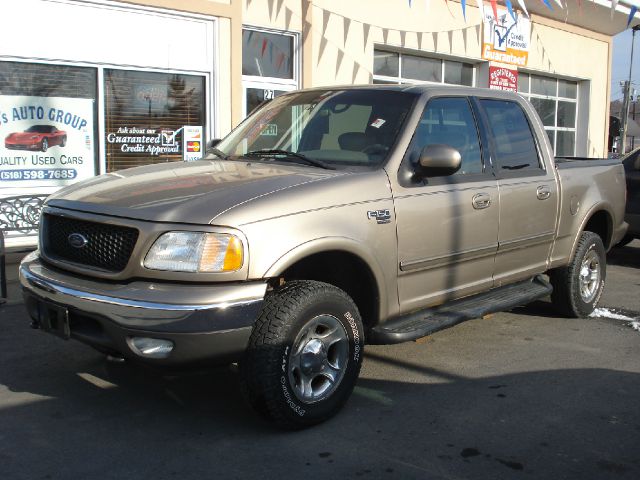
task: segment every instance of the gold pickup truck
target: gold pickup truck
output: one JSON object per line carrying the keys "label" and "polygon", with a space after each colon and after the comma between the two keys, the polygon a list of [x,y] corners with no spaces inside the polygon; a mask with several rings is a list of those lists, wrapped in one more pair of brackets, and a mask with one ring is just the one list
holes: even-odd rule
{"label": "gold pickup truck", "polygon": [[24,260],[19,270],[25,301],[36,328],[85,343],[105,353],[160,366],[191,365],[201,362],[238,363],[240,382],[250,405],[283,428],[302,428],[334,416],[351,394],[359,373],[366,343],[387,344],[413,340],[472,318],[522,305],[547,295],[562,314],[585,317],[593,310],[605,286],[605,251],[624,237],[625,176],[619,161],[554,159],[544,128],[531,105],[517,94],[478,89],[430,85],[315,88],[286,94],[261,107],[199,161],[148,166],[107,174],[66,188],[48,199],[41,220],[39,250]]}

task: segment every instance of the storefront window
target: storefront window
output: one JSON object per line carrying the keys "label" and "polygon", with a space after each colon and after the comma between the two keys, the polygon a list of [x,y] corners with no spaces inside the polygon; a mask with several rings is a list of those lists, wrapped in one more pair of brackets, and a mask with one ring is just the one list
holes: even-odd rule
{"label": "storefront window", "polygon": [[294,34],[286,32],[279,33],[262,31],[257,29],[245,28],[243,32],[243,59],[244,114],[247,115],[260,105],[273,99],[283,93],[297,89],[296,61],[295,46],[297,38]]}
{"label": "storefront window", "polygon": [[182,127],[187,126],[203,126],[206,118],[205,76],[164,73],[104,69],[105,95],[106,172],[110,172],[145,164],[182,160]]}
{"label": "storefront window", "polygon": [[377,84],[429,82],[473,86],[474,82],[474,68],[473,64],[414,55],[397,52],[389,52],[382,50],[374,50],[374,70],[373,83]]}
{"label": "storefront window", "polygon": [[61,187],[92,176],[97,172],[95,135],[97,125],[96,96],[97,72],[95,68],[35,63],[11,62],[0,62],[0,227],[8,237],[35,233],[43,198]]}
{"label": "storefront window", "polygon": [[539,115],[546,130],[555,153],[558,156],[574,156],[576,149],[576,137],[578,101],[578,82],[519,72],[518,77],[518,91],[529,99]]}
{"label": "storefront window", "polygon": [[289,79],[293,79],[293,37],[289,35],[284,35],[245,29],[243,32],[243,75]]}

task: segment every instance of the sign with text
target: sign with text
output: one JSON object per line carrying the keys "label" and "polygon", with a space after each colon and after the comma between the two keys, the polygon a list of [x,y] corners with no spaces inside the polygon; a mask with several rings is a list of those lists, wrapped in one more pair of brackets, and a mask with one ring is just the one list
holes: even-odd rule
{"label": "sign with text", "polygon": [[0,96],[0,138],[4,141],[0,145],[0,187],[47,187],[64,186],[95,175],[94,140],[94,100],[77,98],[22,96]]}
{"label": "sign with text", "polygon": [[184,161],[191,161],[200,160],[203,155],[203,126],[183,126],[183,157]]}
{"label": "sign with text", "polygon": [[492,89],[517,92],[517,85],[518,73],[517,69],[512,69],[504,67],[490,66],[489,69],[489,88]]}
{"label": "sign with text", "polygon": [[492,10],[487,8],[484,12],[482,58],[491,61],[523,67],[527,65],[530,41],[531,21],[523,16],[516,16],[515,20],[504,7],[497,7],[498,17],[494,18]]}
{"label": "sign with text", "polygon": [[108,144],[118,145],[122,153],[140,154],[144,153],[152,156],[180,154],[180,144],[176,138],[178,131],[160,128],[150,128],[134,126],[123,126],[114,131],[107,133],[106,140]]}

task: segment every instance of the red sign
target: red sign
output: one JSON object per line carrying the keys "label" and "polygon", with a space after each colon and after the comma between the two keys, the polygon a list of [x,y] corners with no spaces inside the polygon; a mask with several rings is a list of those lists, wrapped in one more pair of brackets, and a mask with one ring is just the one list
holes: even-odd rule
{"label": "red sign", "polygon": [[501,67],[489,66],[489,88],[493,89],[517,92],[517,78],[518,74],[517,70]]}

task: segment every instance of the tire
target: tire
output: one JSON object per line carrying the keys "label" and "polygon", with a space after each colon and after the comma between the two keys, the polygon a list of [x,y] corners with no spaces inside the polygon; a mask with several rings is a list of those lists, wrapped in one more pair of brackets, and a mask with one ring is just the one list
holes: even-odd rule
{"label": "tire", "polygon": [[356,383],[362,363],[364,344],[364,331],[358,310],[352,299],[343,291],[332,285],[315,281],[291,281],[279,289],[269,293],[251,335],[245,356],[240,365],[240,378],[241,388],[246,399],[253,408],[280,427],[287,429],[299,429],[320,423],[334,416],[342,407],[350,395]]}
{"label": "tire", "polygon": [[41,150],[42,152],[46,152],[48,149],[48,141],[45,137],[42,141],[41,146]]}
{"label": "tire", "polygon": [[606,276],[606,253],[601,238],[593,232],[585,231],[581,235],[574,255],[569,265],[551,271],[549,276],[553,289],[551,300],[555,309],[571,318],[588,317],[593,311],[599,300],[604,288]]}
{"label": "tire", "polygon": [[67,139],[66,135],[65,137],[63,137],[60,143],[60,147],[65,147],[66,145]]}

